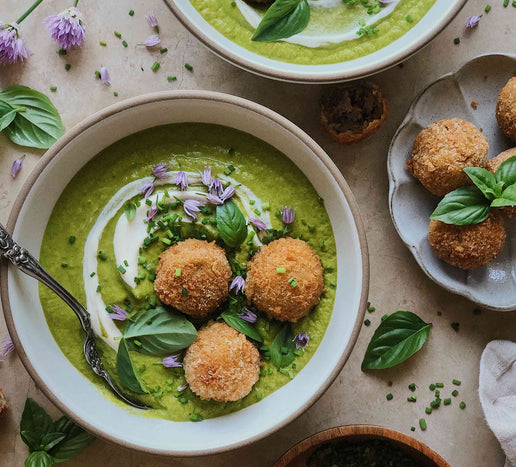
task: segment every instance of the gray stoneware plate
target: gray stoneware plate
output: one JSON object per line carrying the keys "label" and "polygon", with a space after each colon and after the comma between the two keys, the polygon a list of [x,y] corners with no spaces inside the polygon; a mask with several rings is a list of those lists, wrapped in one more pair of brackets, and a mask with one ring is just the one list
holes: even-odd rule
{"label": "gray stoneware plate", "polygon": [[[413,102],[405,119],[392,140],[388,157],[388,170],[390,186],[389,203],[391,216],[398,233],[426,274],[434,281],[449,291],[464,296],[483,307],[498,311],[516,311],[516,220],[506,219],[507,239],[504,251],[494,262],[485,267],[470,271],[465,271],[439,260],[434,254],[427,240],[429,217],[441,199],[427,191],[407,170],[406,162],[411,154],[413,141],[422,129],[437,120],[457,117],[471,122],[481,129],[489,142],[489,159],[515,146],[499,129],[495,115],[496,102],[500,90],[512,76],[516,76],[516,55],[500,54],[478,56],[464,65],[456,72],[445,75],[427,87]],[[471,102],[479,103],[477,109],[472,109]]]}

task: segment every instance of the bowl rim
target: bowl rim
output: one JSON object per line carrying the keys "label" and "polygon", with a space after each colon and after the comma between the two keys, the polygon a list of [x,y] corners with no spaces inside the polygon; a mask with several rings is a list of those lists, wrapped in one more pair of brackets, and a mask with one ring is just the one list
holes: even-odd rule
{"label": "bowl rim", "polygon": [[409,125],[413,118],[417,107],[420,101],[431,87],[445,80],[455,79],[468,64],[487,57],[508,57],[516,62],[516,54],[512,53],[498,52],[491,52],[478,55],[462,62],[451,71],[439,77],[424,87],[416,96],[411,103],[406,115],[392,138],[388,151],[387,164],[387,169],[389,181],[389,211],[392,222],[401,240],[412,254],[421,269],[429,279],[444,289],[454,294],[464,297],[473,303],[491,311],[504,312],[516,312],[516,301],[512,305],[502,306],[491,305],[478,300],[468,288],[462,289],[457,288],[445,281],[439,279],[432,274],[427,267],[424,259],[417,246],[410,243],[407,239],[403,229],[400,226],[394,213],[393,205],[395,196],[400,187],[395,172],[393,159],[396,157],[393,152],[394,145],[402,131]]}
{"label": "bowl rim", "polygon": [[283,131],[289,132],[302,141],[327,168],[345,197],[354,221],[359,243],[362,268],[362,282],[359,307],[357,315],[349,341],[336,366],[318,390],[300,407],[287,418],[249,439],[215,449],[182,451],[143,447],[128,441],[123,442],[105,433],[78,417],[55,395],[50,390],[36,371],[26,354],[16,332],[8,292],[8,261],[0,261],[0,301],[7,327],[21,361],[28,373],[49,400],[72,420],[100,439],[148,454],[187,457],[211,455],[246,446],[270,435],[297,418],[316,402],[326,391],[336,378],[349,358],[358,338],[365,312],[369,288],[370,270],[367,240],[358,205],[350,188],[338,168],[322,148],[306,133],[288,119],[261,105],[243,98],[213,91],[178,90],[151,93],[127,99],[98,111],[73,127],[44,154],[24,183],[14,203],[6,225],[8,232],[13,232],[22,206],[34,183],[49,163],[58,155],[61,150],[79,135],[104,119],[134,107],[169,100],[206,100],[222,104],[230,104],[242,107],[248,111],[269,119],[281,127]]}
{"label": "bowl rim", "polygon": [[[447,15],[442,18],[433,28],[423,31],[418,40],[394,54],[389,60],[378,60],[358,70],[352,71],[342,71],[322,73],[277,71],[268,66],[256,63],[228,50],[219,44],[204,31],[196,27],[186,16],[174,0],[162,0],[185,28],[205,46],[217,56],[239,68],[257,75],[281,81],[304,84],[318,83],[323,84],[338,83],[371,76],[389,69],[411,57],[432,40],[453,20],[466,4],[468,0],[456,0],[456,3]],[[337,62],[341,64],[350,62]]]}
{"label": "bowl rim", "polygon": [[393,440],[416,450],[437,464],[438,467],[451,467],[449,463],[438,453],[422,442],[414,438],[399,431],[377,425],[365,424],[352,424],[327,429],[307,437],[294,445],[286,452],[274,463],[273,467],[288,467],[292,460],[309,449],[325,442],[346,438],[350,436],[361,435],[368,435],[383,439]]}

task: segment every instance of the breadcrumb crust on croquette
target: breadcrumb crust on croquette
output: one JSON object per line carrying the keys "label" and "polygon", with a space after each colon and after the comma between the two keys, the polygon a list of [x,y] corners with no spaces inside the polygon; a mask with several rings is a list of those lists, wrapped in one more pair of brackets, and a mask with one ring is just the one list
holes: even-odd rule
{"label": "breadcrumb crust on croquette", "polygon": [[[323,269],[319,257],[307,243],[301,240],[290,238],[281,238],[261,247],[259,251],[248,264],[245,292],[248,300],[271,319],[294,322],[307,315],[312,308],[318,303],[324,288],[323,275]],[[298,285],[294,287],[288,281],[293,277]],[[285,273],[278,273],[277,268],[285,268]]]}
{"label": "breadcrumb crust on croquette", "polygon": [[[154,284],[155,291],[162,302],[196,318],[205,317],[218,308],[218,306],[228,298],[228,283],[232,274],[229,264],[223,249],[217,246],[215,242],[209,243],[205,240],[189,239],[178,243],[164,251],[161,255],[156,270],[156,278]],[[183,294],[183,289],[187,290],[187,296]]]}
{"label": "breadcrumb crust on croquette", "polygon": [[486,167],[489,146],[486,138],[472,123],[455,118],[435,122],[420,132],[414,141],[412,155],[407,164],[409,171],[432,193],[439,196],[443,196],[457,188],[472,184],[463,169],[467,167]]}
{"label": "breadcrumb crust on croquette", "polygon": [[[494,174],[501,164],[511,157],[516,156],[516,148],[513,148],[503,152],[494,158],[490,159],[487,164],[487,169]],[[516,218],[516,206],[514,207],[507,207],[501,208],[502,213],[511,218]]]}
{"label": "breadcrumb crust on croquette", "polygon": [[245,335],[237,331],[225,323],[212,321],[199,330],[197,338],[187,350],[183,362],[185,377],[192,391],[202,399],[212,399],[219,402],[237,401],[243,398],[251,391],[253,386],[259,380],[260,362],[259,353],[255,346],[246,339]]}
{"label": "breadcrumb crust on croquette", "polygon": [[431,246],[438,257],[448,263],[463,269],[474,269],[491,263],[503,250],[506,238],[503,217],[499,212],[492,211],[489,218],[479,224],[461,226],[447,224],[434,220],[430,221],[428,238]]}
{"label": "breadcrumb crust on croquette", "polygon": [[499,125],[503,132],[516,143],[516,77],[512,77],[501,91],[498,97],[496,111],[496,117]]}

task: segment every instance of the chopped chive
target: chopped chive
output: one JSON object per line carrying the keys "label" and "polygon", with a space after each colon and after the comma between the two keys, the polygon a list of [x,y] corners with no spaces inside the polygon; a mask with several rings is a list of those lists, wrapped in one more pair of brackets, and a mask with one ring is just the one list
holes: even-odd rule
{"label": "chopped chive", "polygon": [[179,277],[180,275],[181,277],[181,268],[176,268],[175,271],[175,276]]}
{"label": "chopped chive", "polygon": [[101,287],[99,284],[96,289],[96,292],[99,293],[101,292]]}
{"label": "chopped chive", "polygon": [[412,23],[413,21],[413,19],[411,15],[409,13],[405,18],[407,22]]}
{"label": "chopped chive", "polygon": [[270,203],[266,202],[268,203],[262,203],[261,207],[262,211],[266,211],[270,209]]}
{"label": "chopped chive", "polygon": [[57,90],[57,86],[51,86],[50,89],[51,92],[56,92]]}
{"label": "chopped chive", "polygon": [[74,236],[70,236],[69,238],[69,242],[70,244],[74,244],[76,240],[76,237]]}
{"label": "chopped chive", "polygon": [[184,297],[188,296],[188,290],[184,288],[182,288],[181,295]]}
{"label": "chopped chive", "polygon": [[118,38],[121,38],[122,36],[123,35],[119,32],[118,31],[114,31],[114,35]]}
{"label": "chopped chive", "polygon": [[509,3],[509,0],[504,0],[504,4],[503,2],[504,7],[507,7]]}
{"label": "chopped chive", "polygon": [[381,317],[381,321],[383,321],[389,317],[389,316],[390,315],[386,314]]}
{"label": "chopped chive", "polygon": [[486,5],[485,10],[486,13],[489,13],[491,11],[492,7],[491,5]]}
{"label": "chopped chive", "polygon": [[256,399],[261,400],[263,398],[263,394],[261,393],[257,393],[256,395]]}
{"label": "chopped chive", "polygon": [[262,215],[261,214],[261,211],[256,208],[252,211],[258,216]]}
{"label": "chopped chive", "polygon": [[91,272],[93,273],[90,273],[90,277],[94,277],[96,273],[95,272]]}
{"label": "chopped chive", "polygon": [[65,64],[65,70],[68,71],[71,69],[71,64]]}
{"label": "chopped chive", "polygon": [[162,237],[161,240],[161,242],[167,245],[171,245],[172,241],[168,238]]}
{"label": "chopped chive", "polygon": [[195,422],[202,421],[203,419],[202,415],[193,413],[191,413],[189,414],[190,420],[191,420]]}
{"label": "chopped chive", "polygon": [[391,393],[389,393],[386,395],[386,399],[389,400],[389,401],[393,399],[393,394]]}
{"label": "chopped chive", "polygon": [[169,82],[176,81],[177,79],[177,77],[175,76],[168,76],[167,79]]}
{"label": "chopped chive", "polygon": [[289,279],[288,282],[293,288],[299,285],[298,284],[298,283],[295,278],[293,278],[293,277]]}
{"label": "chopped chive", "polygon": [[435,393],[436,398],[439,398],[440,396],[440,391],[438,390],[436,390]]}
{"label": "chopped chive", "polygon": [[411,426],[410,430],[414,432],[416,429],[416,427],[415,426]]}
{"label": "chopped chive", "polygon": [[459,380],[454,379],[453,378],[452,383],[455,385],[459,386],[461,385],[461,381]]}
{"label": "chopped chive", "polygon": [[193,71],[193,66],[187,63],[183,66],[189,71]]}
{"label": "chopped chive", "polygon": [[460,38],[458,37],[457,36],[454,40],[454,44],[456,45],[460,44]]}
{"label": "chopped chive", "polygon": [[286,268],[282,267],[278,267],[280,268],[276,268],[276,272],[279,273],[286,273]]}
{"label": "chopped chive", "polygon": [[429,385],[429,389],[432,391],[434,391],[436,387],[436,385],[432,383],[432,384]]}
{"label": "chopped chive", "polygon": [[415,383],[412,383],[408,385],[408,387],[411,391],[415,391],[416,389],[416,387]]}
{"label": "chopped chive", "polygon": [[407,398],[408,403],[409,402],[417,402],[417,397],[416,395],[412,395]]}
{"label": "chopped chive", "polygon": [[440,382],[436,382],[438,383],[435,383],[435,386],[439,388],[443,388],[444,387],[444,383]]}
{"label": "chopped chive", "polygon": [[135,12],[133,11],[135,10],[130,9],[128,14],[130,15],[128,16],[133,16]]}
{"label": "chopped chive", "polygon": [[422,430],[426,430],[427,428],[426,420],[424,418],[420,418],[422,419],[419,419],[419,425],[421,429]]}
{"label": "chopped chive", "polygon": [[125,274],[126,270],[121,264],[120,266],[117,267],[119,268],[117,268],[121,274]]}
{"label": "chopped chive", "polygon": [[443,400],[443,404],[446,405],[450,405],[451,403],[451,398],[446,398]]}
{"label": "chopped chive", "polygon": [[96,78],[99,79],[100,79],[101,75],[100,77],[100,71],[96,70],[95,73]]}
{"label": "chopped chive", "polygon": [[392,381],[388,381],[388,383],[387,383],[390,388],[393,384],[393,382]]}
{"label": "chopped chive", "polygon": [[107,44],[105,41],[99,41],[99,45],[104,47],[108,45]]}
{"label": "chopped chive", "polygon": [[129,265],[128,261],[126,260],[123,261],[123,262],[126,267],[130,266]]}
{"label": "chopped chive", "polygon": [[427,414],[431,414],[433,409],[430,407],[426,407],[425,409],[425,413]]}
{"label": "chopped chive", "polygon": [[67,55],[67,50],[63,49],[59,49],[58,52],[59,55]]}
{"label": "chopped chive", "polygon": [[163,54],[167,52],[168,52],[168,48],[161,48],[160,51],[161,54]]}
{"label": "chopped chive", "polygon": [[365,326],[369,326],[371,323],[372,322],[368,319],[366,319],[365,321],[364,319],[364,324]]}
{"label": "chopped chive", "polygon": [[456,396],[460,393],[456,390],[453,390],[452,393],[453,396],[456,397],[458,397]]}
{"label": "chopped chive", "polygon": [[118,92],[115,92],[113,93],[114,97],[118,97],[119,93],[118,95]]}
{"label": "chopped chive", "polygon": [[463,409],[466,407],[466,403],[463,401],[461,401],[459,405],[460,408]]}
{"label": "chopped chive", "polygon": [[102,260],[104,261],[107,260],[108,257],[104,252],[100,251],[98,253],[98,257]]}
{"label": "chopped chive", "polygon": [[456,332],[459,332],[459,327],[461,325],[457,322],[452,322],[451,325],[452,329]]}
{"label": "chopped chive", "polygon": [[159,62],[154,62],[152,66],[151,65],[151,69],[154,73],[155,72],[160,68],[160,66]]}
{"label": "chopped chive", "polygon": [[61,267],[65,268],[68,267],[68,263],[64,262],[62,262],[61,265]]}
{"label": "chopped chive", "polygon": [[123,39],[122,44],[126,49],[128,47],[128,43],[124,40]]}

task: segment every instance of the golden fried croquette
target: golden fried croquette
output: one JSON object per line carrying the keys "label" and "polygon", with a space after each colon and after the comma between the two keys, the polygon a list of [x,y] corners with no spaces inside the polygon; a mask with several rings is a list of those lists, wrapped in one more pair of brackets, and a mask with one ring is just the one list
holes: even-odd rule
{"label": "golden fried croquette", "polygon": [[497,100],[496,115],[497,120],[500,127],[505,134],[514,141],[516,141],[516,77],[512,77],[501,91]]}
{"label": "golden fried croquette", "polygon": [[[516,148],[513,148],[503,152],[494,158],[490,159],[487,164],[487,169],[494,174],[500,165],[504,162],[511,157],[516,156]],[[516,206],[512,207],[507,207],[501,208],[502,212],[509,217],[516,218]]]}
{"label": "golden fried croquette", "polygon": [[219,402],[236,401],[246,396],[259,378],[260,360],[259,352],[253,344],[246,339],[245,335],[237,331],[225,323],[212,321],[199,330],[197,338],[187,350],[183,362],[185,377],[192,391],[202,399],[212,399]]}
{"label": "golden fried croquette", "polygon": [[165,250],[161,255],[156,269],[155,290],[160,300],[195,318],[205,317],[218,308],[218,306],[228,298],[228,283],[232,274],[228,261],[223,250],[214,243],[195,239],[187,239]]}
{"label": "golden fried croquette", "polygon": [[323,128],[333,140],[341,144],[350,144],[358,142],[374,134],[382,125],[386,119],[388,107],[387,102],[378,86],[370,83],[361,84],[337,88],[321,100],[321,123]]}
{"label": "golden fried croquette", "polygon": [[491,263],[502,251],[504,247],[506,236],[503,217],[498,211],[492,211],[488,219],[479,224],[461,226],[448,224],[435,220],[430,220],[429,233],[429,242],[437,256],[448,263],[463,269],[474,269]]}
{"label": "golden fried croquette", "polygon": [[4,392],[3,391],[1,387],[0,389],[0,418],[4,416],[6,413],[8,409],[8,404],[7,399]]}
{"label": "golden fried croquette", "polygon": [[266,313],[270,319],[295,322],[306,315],[319,301],[324,288],[323,279],[323,269],[319,257],[307,243],[301,240],[290,238],[282,238],[263,246],[248,264],[245,292],[249,302],[253,303],[258,309]]}
{"label": "golden fried croquette", "polygon": [[463,169],[467,167],[486,167],[489,143],[479,130],[472,124],[466,121],[455,118],[435,122],[420,132],[414,141],[412,155],[407,162],[407,166],[410,172],[432,193],[439,196],[443,196],[459,187],[472,184]]}

